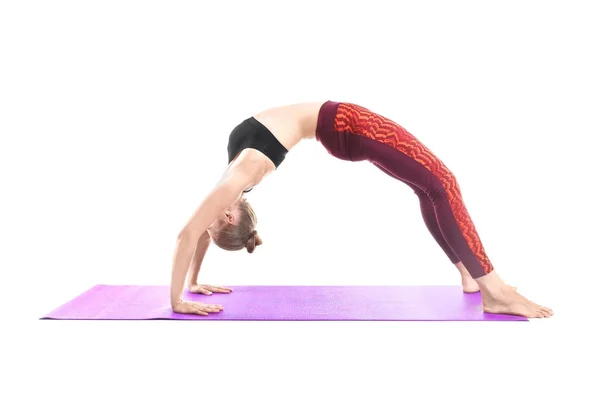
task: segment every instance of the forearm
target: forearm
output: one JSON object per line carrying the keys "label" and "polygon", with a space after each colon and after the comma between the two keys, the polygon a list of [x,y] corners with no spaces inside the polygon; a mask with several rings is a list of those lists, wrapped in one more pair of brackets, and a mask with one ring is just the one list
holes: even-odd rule
{"label": "forearm", "polygon": [[196,241],[190,234],[184,232],[178,237],[173,260],[170,297],[173,309],[182,299],[185,282],[191,263],[194,253]]}
{"label": "forearm", "polygon": [[190,287],[197,284],[198,276],[202,263],[207,251],[211,241],[208,232],[204,232],[197,243],[195,252],[189,270],[187,279],[187,283],[188,287]]}

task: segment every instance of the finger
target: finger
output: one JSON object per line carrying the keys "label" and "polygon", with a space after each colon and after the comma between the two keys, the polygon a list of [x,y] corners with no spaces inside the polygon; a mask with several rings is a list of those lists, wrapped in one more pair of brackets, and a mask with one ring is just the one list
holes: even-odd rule
{"label": "finger", "polygon": [[203,303],[199,303],[195,305],[198,310],[201,310],[209,312],[217,312],[220,310],[222,310],[222,306],[220,309],[219,306],[220,305],[205,304]]}
{"label": "finger", "polygon": [[223,306],[219,304],[209,304],[200,302],[198,302],[194,304],[196,307],[201,309],[208,308],[212,308],[223,309]]}
{"label": "finger", "polygon": [[220,286],[214,286],[206,285],[205,287],[211,291],[217,293],[228,293],[232,291],[230,288],[228,288]]}
{"label": "finger", "polygon": [[204,286],[200,286],[199,288],[199,292],[204,295],[210,295],[213,293]]}
{"label": "finger", "polygon": [[204,316],[208,315],[208,311],[200,305],[194,305],[194,313],[196,313],[200,315],[204,315]]}
{"label": "finger", "polygon": [[209,295],[212,293],[204,287],[204,286],[199,285],[193,286],[195,287],[190,288],[190,292],[198,294]]}

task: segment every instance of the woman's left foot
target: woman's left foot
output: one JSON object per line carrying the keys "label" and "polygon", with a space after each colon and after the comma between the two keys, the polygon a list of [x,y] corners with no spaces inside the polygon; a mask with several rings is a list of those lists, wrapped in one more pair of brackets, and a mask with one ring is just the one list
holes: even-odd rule
{"label": "woman's left foot", "polygon": [[483,312],[495,314],[508,314],[522,316],[529,318],[546,318],[552,316],[553,312],[551,308],[545,307],[534,303],[518,293],[511,286],[507,286],[489,291],[482,292]]}

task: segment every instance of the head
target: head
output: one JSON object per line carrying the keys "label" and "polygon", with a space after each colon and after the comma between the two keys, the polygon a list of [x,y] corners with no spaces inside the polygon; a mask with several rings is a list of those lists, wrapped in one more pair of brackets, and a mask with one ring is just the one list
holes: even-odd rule
{"label": "head", "polygon": [[212,240],[216,245],[225,250],[232,251],[240,250],[246,248],[248,253],[252,253],[258,245],[262,244],[262,240],[258,235],[256,229],[257,220],[255,212],[247,201],[242,198],[225,210],[219,216],[211,225],[208,230]]}

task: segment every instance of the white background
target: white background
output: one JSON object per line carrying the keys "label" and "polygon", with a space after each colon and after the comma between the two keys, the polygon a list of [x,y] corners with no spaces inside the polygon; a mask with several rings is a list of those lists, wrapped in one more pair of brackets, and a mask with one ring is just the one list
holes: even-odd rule
{"label": "white background", "polygon": [[[438,391],[539,392],[550,388],[587,393],[597,389],[594,362],[598,349],[597,303],[598,169],[596,138],[599,130],[599,14],[590,2],[410,2],[336,2],[60,1],[5,1],[0,7],[0,199],[3,385],[15,384],[10,393],[50,389],[68,393],[149,390],[199,392],[434,392]],[[241,120],[273,105],[326,100],[357,102],[402,124],[437,154],[458,177],[468,209],[498,273],[530,298],[555,310],[554,318],[528,323],[475,323],[87,322],[37,321],[39,317],[96,284],[168,284],[175,236],[225,168],[227,135]],[[316,141],[306,141],[293,150],[279,169],[247,196],[257,211],[264,244],[252,255],[210,249],[200,275],[202,282],[231,285],[285,284],[370,285],[458,284],[458,274],[426,230],[413,191],[367,164],[334,160]]]}

